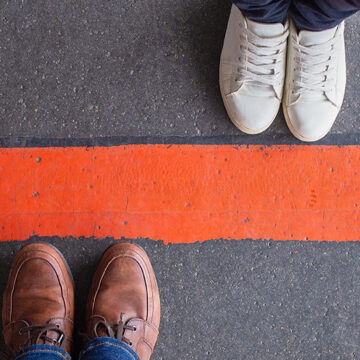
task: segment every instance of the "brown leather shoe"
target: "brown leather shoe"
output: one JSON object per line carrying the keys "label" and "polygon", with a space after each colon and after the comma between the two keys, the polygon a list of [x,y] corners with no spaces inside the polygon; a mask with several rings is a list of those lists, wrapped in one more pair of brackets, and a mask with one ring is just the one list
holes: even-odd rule
{"label": "brown leather shoe", "polygon": [[159,293],[154,273],[149,259],[144,251],[136,245],[125,243],[119,243],[110,247],[103,255],[94,276],[88,299],[86,312],[87,322],[87,333],[90,339],[101,336],[109,336],[120,340],[128,344],[137,354],[141,360],[149,360],[157,339],[160,320],[160,304]]}
{"label": "brown leather shoe", "polygon": [[71,354],[74,311],[74,292],[71,274],[60,252],[53,246],[42,243],[33,243],[22,248],[16,256],[11,269],[5,291],[3,295],[2,321],[4,340],[10,352],[17,353],[29,345],[38,344],[56,345]]}

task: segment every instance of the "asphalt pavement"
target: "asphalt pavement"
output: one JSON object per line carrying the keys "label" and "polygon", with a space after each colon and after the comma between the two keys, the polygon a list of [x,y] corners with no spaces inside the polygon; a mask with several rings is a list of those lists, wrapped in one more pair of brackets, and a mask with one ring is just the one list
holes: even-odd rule
{"label": "asphalt pavement", "polygon": [[[218,85],[218,63],[231,3],[219,0],[155,0],[144,2],[136,0],[77,1],[33,0],[3,0],[0,5],[0,145],[5,148],[19,147],[78,146],[136,144],[267,144],[301,144],[289,133],[281,111],[272,126],[263,134],[255,137],[242,134],[229,121],[222,103]],[[116,241],[132,241],[144,247],[152,261],[160,287],[162,310],[160,334],[152,360],[222,359],[261,360],[360,359],[359,301],[360,297],[360,242],[343,242],[274,241],[266,239],[216,239],[190,244],[167,244],[149,239],[128,239],[60,238],[33,237],[27,241],[48,241],[62,250],[72,269],[77,287],[77,331],[83,328],[83,310],[92,275],[103,250]],[[347,20],[346,31],[347,61],[347,89],[342,110],[330,134],[315,145],[358,145],[360,141],[359,113],[360,55],[360,13]],[[0,291],[4,288],[10,265],[15,253],[25,243],[14,240],[0,243]]]}

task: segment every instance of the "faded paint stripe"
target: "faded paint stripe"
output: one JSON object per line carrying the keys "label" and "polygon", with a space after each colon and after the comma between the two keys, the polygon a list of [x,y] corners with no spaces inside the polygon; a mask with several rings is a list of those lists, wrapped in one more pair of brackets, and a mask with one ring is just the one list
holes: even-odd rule
{"label": "faded paint stripe", "polygon": [[220,238],[247,239],[269,238],[277,240],[301,239],[318,240],[360,240],[360,187],[359,183],[360,159],[360,147],[356,146],[272,146],[188,145],[129,145],[127,146],[86,148],[52,148],[0,149],[0,218],[0,240],[24,240],[35,234],[42,236],[82,236],[99,238],[108,236],[133,238],[140,237],[162,240],[166,243],[194,242]]}

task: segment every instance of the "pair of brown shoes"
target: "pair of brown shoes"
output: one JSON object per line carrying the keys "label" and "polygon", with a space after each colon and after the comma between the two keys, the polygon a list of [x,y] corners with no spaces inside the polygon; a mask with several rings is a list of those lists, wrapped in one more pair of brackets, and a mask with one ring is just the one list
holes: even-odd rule
{"label": "pair of brown shoes", "polygon": [[[56,248],[48,244],[36,243],[25,246],[21,249],[14,260],[3,297],[2,321],[5,344],[15,354],[28,346],[36,344],[45,344],[57,346],[71,354],[73,342],[74,314],[74,286],[70,270],[64,258]],[[110,247],[103,255],[94,276],[86,307],[86,334],[89,340],[102,336],[113,337],[126,343],[135,351],[141,360],[149,360],[157,339],[160,320],[160,302],[158,288],[151,264],[145,252],[134,244],[120,243]]]}

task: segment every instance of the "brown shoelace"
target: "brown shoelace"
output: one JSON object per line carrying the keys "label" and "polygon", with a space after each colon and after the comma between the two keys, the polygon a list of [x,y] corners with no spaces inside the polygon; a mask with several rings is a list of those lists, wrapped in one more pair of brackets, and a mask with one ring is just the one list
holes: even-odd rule
{"label": "brown shoelace", "polygon": [[[41,340],[45,343],[56,346],[60,348],[64,348],[63,347],[65,336],[64,332],[59,328],[59,325],[50,323],[43,325],[36,325],[30,326],[26,321],[22,321],[26,325],[19,330],[19,334],[20,336],[26,333],[28,334],[27,339],[21,344],[21,348],[25,348],[31,345],[35,345]],[[0,360],[9,360],[15,355],[14,351],[10,348],[6,346],[6,350],[0,352]],[[58,339],[51,338],[46,335],[47,331],[54,331],[59,334]]]}
{"label": "brown shoelace", "polygon": [[[38,325],[30,326],[32,325],[25,326],[19,330],[19,335],[22,335],[27,332],[28,336],[27,340],[21,345],[24,347],[31,345],[36,344],[41,340],[52,345],[62,348],[63,342],[64,344],[65,335],[64,333],[57,324],[48,323],[44,325]],[[46,335],[48,331],[52,331],[57,332],[59,336],[57,339],[51,338]]]}
{"label": "brown shoelace", "polygon": [[102,329],[106,331],[107,336],[113,338],[120,340],[127,344],[127,345],[132,346],[132,342],[124,336],[125,330],[127,330],[136,331],[136,327],[132,326],[126,325],[123,320],[125,314],[121,312],[120,319],[120,320],[118,324],[111,325],[105,321],[101,320],[97,322],[94,326],[94,333],[96,337],[99,337],[98,330]]}

